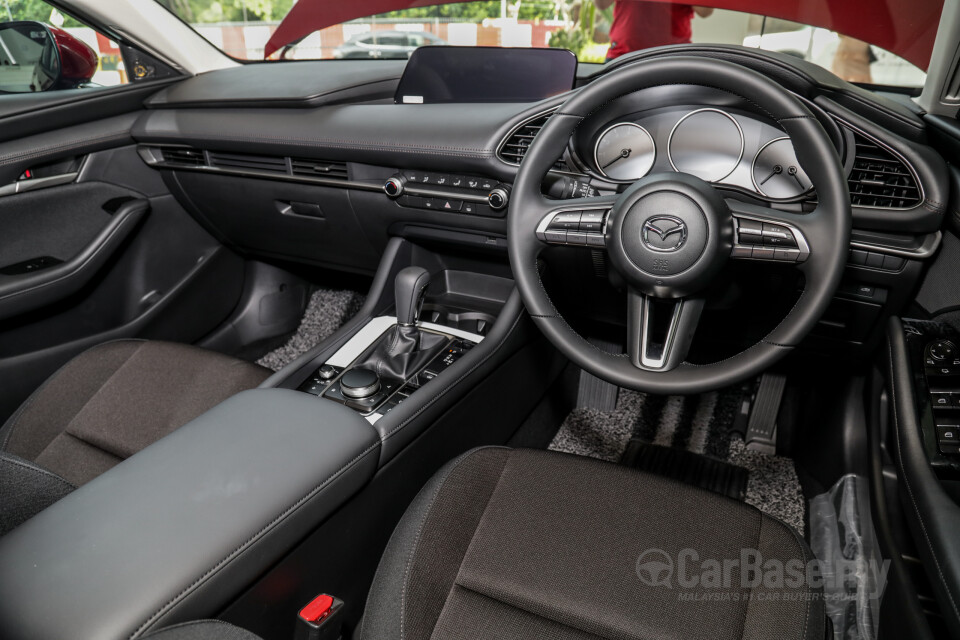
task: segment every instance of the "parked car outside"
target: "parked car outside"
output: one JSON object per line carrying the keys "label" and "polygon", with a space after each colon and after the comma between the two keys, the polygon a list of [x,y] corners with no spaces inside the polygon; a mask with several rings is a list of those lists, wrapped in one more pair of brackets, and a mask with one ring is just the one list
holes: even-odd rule
{"label": "parked car outside", "polygon": [[447,42],[428,32],[373,31],[354,37],[336,49],[333,54],[334,58],[343,59],[375,58],[380,59],[408,59],[414,50],[424,45],[437,46],[447,45]]}

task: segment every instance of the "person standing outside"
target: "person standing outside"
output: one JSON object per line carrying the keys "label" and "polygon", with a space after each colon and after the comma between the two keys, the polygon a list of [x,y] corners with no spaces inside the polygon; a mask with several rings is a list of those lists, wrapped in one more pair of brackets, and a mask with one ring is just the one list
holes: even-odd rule
{"label": "person standing outside", "polygon": [[612,24],[610,30],[610,47],[607,54],[608,61],[630,52],[653,47],[673,44],[690,43],[692,38],[692,20],[695,14],[703,18],[710,16],[714,12],[713,8],[699,7],[668,2],[650,2],[642,0],[594,0],[595,5],[602,11],[615,3]]}

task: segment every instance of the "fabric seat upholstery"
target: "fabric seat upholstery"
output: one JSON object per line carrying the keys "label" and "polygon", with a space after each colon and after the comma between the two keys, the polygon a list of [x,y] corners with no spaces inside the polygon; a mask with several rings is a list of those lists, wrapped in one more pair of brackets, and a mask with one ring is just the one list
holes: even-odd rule
{"label": "fabric seat upholstery", "polygon": [[741,587],[738,571],[733,571],[730,589],[703,585],[683,589],[671,572],[672,584],[650,586],[640,579],[640,558],[677,558],[683,550],[693,550],[701,561],[740,559],[742,550],[756,550],[767,560],[809,562],[813,556],[793,529],[745,504],[668,479],[603,462],[551,452],[486,448],[472,452],[447,465],[421,492],[398,525],[381,562],[367,603],[361,640],[597,639],[708,638],[823,638],[826,624],[822,599],[806,585]]}
{"label": "fabric seat upholstery", "polygon": [[[218,353],[182,344],[155,341],[121,340],[96,346],[74,358],[47,380],[0,429],[0,450],[3,458],[4,492],[12,492],[18,489],[9,479],[13,473],[28,473],[51,487],[62,489],[61,484],[38,472],[37,468],[51,472],[75,487],[82,485],[236,393],[257,386],[273,373],[268,369]],[[7,530],[12,523],[4,518]],[[27,468],[23,460],[34,464]]]}

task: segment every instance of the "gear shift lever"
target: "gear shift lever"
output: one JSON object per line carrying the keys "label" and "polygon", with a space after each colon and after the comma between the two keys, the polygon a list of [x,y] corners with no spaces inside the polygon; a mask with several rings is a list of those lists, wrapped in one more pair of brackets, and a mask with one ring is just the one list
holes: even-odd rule
{"label": "gear shift lever", "polygon": [[367,369],[375,373],[380,379],[405,381],[414,375],[440,351],[447,342],[447,337],[432,331],[423,331],[416,326],[423,303],[425,291],[430,281],[430,272],[420,267],[411,266],[400,271],[395,278],[395,296],[397,324],[385,333],[374,350],[355,367]]}
{"label": "gear shift lever", "polygon": [[430,282],[430,273],[421,267],[411,266],[405,268],[398,273],[395,280],[395,302],[398,324],[405,327],[416,325],[422,308],[425,291]]}

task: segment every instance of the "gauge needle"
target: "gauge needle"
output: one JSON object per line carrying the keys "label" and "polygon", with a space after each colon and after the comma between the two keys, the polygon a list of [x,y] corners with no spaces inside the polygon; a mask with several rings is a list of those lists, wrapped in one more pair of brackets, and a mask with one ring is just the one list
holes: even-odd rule
{"label": "gauge needle", "polygon": [[788,174],[794,177],[796,181],[801,188],[806,188],[800,179],[798,175],[798,168],[794,166],[790,166],[788,169]]}
{"label": "gauge needle", "polygon": [[761,186],[771,179],[773,177],[782,173],[783,169],[780,164],[774,166],[770,174],[762,181],[760,183]]}
{"label": "gauge needle", "polygon": [[625,148],[620,151],[620,153],[618,156],[608,163],[602,166],[601,169],[605,169],[611,166],[622,159],[628,158],[632,154],[632,149]]}

